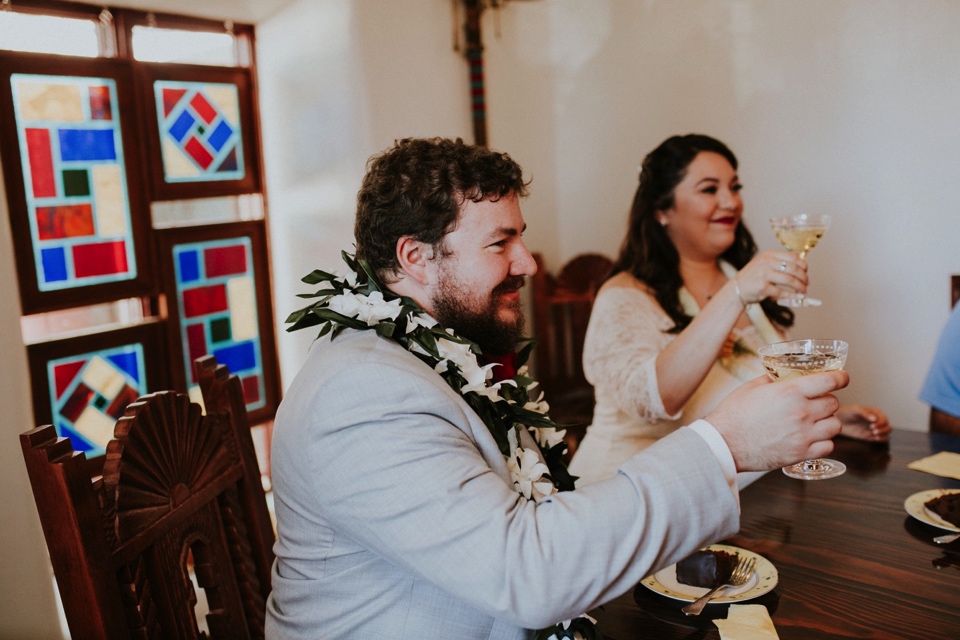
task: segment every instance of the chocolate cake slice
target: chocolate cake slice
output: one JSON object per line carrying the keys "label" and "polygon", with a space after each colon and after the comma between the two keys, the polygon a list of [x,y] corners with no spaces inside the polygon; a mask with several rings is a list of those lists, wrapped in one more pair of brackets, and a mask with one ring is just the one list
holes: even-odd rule
{"label": "chocolate cake slice", "polygon": [[960,493],[954,493],[950,494],[943,494],[924,503],[924,506],[944,520],[955,526],[960,527]]}
{"label": "chocolate cake slice", "polygon": [[677,581],[683,584],[705,588],[711,588],[724,583],[729,579],[738,561],[738,554],[717,550],[700,550],[678,562],[676,566]]}

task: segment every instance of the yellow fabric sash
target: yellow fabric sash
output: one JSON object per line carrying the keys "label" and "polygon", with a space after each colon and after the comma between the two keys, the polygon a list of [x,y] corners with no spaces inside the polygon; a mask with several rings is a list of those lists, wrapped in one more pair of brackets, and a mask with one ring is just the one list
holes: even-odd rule
{"label": "yellow fabric sash", "polygon": [[[770,344],[784,339],[763,311],[759,303],[749,303],[745,309],[747,315],[760,338],[764,344]],[[738,341],[733,344],[728,354],[721,353],[720,361],[723,366],[736,376],[744,380],[752,379],[756,374],[754,369],[745,370],[737,363],[738,355],[738,346],[741,355],[753,354],[749,357],[759,357],[752,350]],[[700,310],[699,306],[693,296],[685,287],[681,287],[677,293],[684,312],[691,317],[696,317]],[[738,272],[735,267],[725,261],[721,260],[719,266],[728,280],[735,278]],[[731,344],[733,342],[731,333]]]}

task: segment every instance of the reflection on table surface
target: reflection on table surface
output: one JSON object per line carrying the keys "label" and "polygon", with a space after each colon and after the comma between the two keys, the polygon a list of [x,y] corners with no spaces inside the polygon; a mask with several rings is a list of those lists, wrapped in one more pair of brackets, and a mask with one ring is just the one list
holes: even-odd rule
{"label": "reflection on table surface", "polygon": [[[960,637],[960,541],[938,546],[932,538],[947,532],[914,519],[904,511],[904,500],[916,492],[936,488],[960,488],[960,481],[907,469],[908,463],[939,451],[960,452],[960,437],[895,430],[888,447],[839,438],[833,456],[847,464],[846,475],[823,481],[794,480],[775,470],[741,491],[741,531],[723,542],[757,552],[772,561],[780,575],[776,589],[748,603],[766,605],[781,640],[872,638],[888,640],[928,640]],[[712,604],[698,617],[687,617],[679,611],[686,602],[671,600],[641,585],[593,613],[607,640],[712,640],[721,638],[711,619],[726,617],[727,604]]]}

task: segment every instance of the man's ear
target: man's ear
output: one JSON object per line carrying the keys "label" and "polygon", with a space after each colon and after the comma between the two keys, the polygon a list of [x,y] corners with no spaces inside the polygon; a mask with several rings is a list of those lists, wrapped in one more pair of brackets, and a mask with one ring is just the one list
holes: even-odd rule
{"label": "man's ear", "polygon": [[429,268],[433,252],[432,247],[410,236],[402,236],[397,240],[396,252],[400,270],[403,274],[423,286],[428,285],[430,281]]}

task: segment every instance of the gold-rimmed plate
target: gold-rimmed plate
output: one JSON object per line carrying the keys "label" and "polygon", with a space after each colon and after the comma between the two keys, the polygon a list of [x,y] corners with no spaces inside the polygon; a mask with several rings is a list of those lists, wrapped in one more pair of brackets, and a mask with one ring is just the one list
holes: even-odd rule
{"label": "gold-rimmed plate", "polygon": [[[755,570],[747,583],[739,587],[728,587],[713,598],[710,603],[728,603],[739,602],[756,598],[771,591],[778,583],[778,572],[772,563],[762,556],[746,549],[728,545],[717,544],[706,547],[704,549],[723,551],[755,560]],[[640,583],[654,592],[673,599],[691,602],[708,592],[710,589],[683,584],[677,581],[675,563],[643,579]]]}
{"label": "gold-rimmed plate", "polygon": [[960,532],[960,528],[944,520],[936,514],[925,507],[925,503],[934,498],[944,495],[960,493],[960,490],[950,489],[932,489],[919,492],[912,495],[907,498],[904,503],[904,507],[907,513],[923,523],[949,531],[956,532]]}

